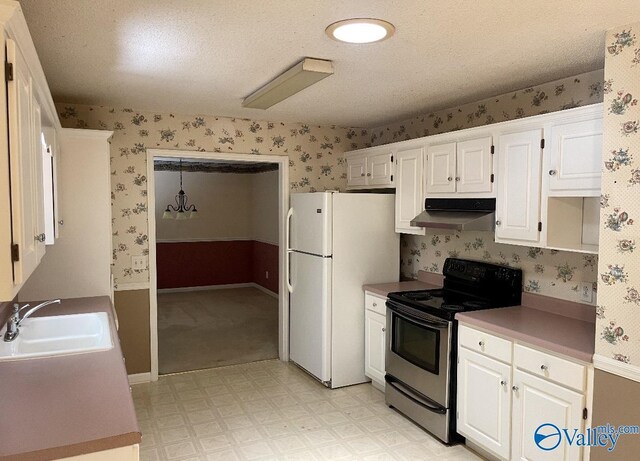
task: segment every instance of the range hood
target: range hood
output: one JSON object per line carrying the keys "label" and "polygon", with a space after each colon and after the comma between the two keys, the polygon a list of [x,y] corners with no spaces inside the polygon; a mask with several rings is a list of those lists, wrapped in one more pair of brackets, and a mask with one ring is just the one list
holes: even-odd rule
{"label": "range hood", "polygon": [[427,228],[474,231],[494,231],[496,198],[484,199],[465,199],[425,199],[425,210],[410,222],[411,226]]}

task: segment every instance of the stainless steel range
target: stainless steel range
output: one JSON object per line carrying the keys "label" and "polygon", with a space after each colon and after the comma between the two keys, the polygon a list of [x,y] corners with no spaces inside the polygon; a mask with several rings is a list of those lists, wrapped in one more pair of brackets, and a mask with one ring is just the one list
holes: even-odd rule
{"label": "stainless steel range", "polygon": [[522,270],[476,261],[448,258],[443,266],[444,284],[443,289],[390,293],[387,303],[387,316],[386,385],[385,398],[388,405],[395,408],[444,442],[449,443],[456,441],[458,437],[455,430],[457,337],[457,323],[454,319],[455,313],[476,310],[519,305],[521,301],[522,281]]}

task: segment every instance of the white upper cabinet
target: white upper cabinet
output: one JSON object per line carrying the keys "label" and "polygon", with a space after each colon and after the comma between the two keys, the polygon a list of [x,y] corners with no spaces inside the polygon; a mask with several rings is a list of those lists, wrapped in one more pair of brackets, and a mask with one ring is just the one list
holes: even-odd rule
{"label": "white upper cabinet", "polygon": [[39,145],[36,132],[41,122],[35,118],[40,116],[40,108],[33,96],[32,79],[25,61],[15,42],[7,39],[7,60],[13,67],[13,79],[8,82],[7,87],[10,155],[9,160],[11,171],[11,186],[14,262],[14,282],[17,287],[28,278],[38,265],[44,252],[44,225],[43,206],[41,202],[42,189],[41,152],[37,149]]}
{"label": "white upper cabinet", "polygon": [[456,142],[439,145],[428,146],[426,160],[426,195],[432,194],[453,193],[457,190],[455,181],[456,173]]}
{"label": "white upper cabinet", "polygon": [[549,176],[548,185],[548,196],[600,196],[603,138],[603,125],[602,114],[599,113],[586,120],[560,123],[552,125],[550,132],[548,159],[546,163],[546,172]]}
{"label": "white upper cabinet", "polygon": [[432,145],[427,148],[427,155],[425,169],[425,188],[426,196],[447,197],[454,197],[464,196],[476,198],[493,196],[493,183],[492,136],[436,145]]}
{"label": "white upper cabinet", "polygon": [[490,193],[493,189],[492,137],[487,137],[478,139],[460,142],[457,145],[457,152],[456,156],[457,162],[456,191],[460,193]]}
{"label": "white upper cabinet", "polygon": [[506,134],[499,137],[498,148],[498,164],[497,175],[499,179],[496,209],[496,221],[495,236],[497,242],[525,245],[530,245],[538,243],[540,239],[539,225],[540,221],[540,189],[542,158],[542,129],[536,129],[528,131]]}
{"label": "white upper cabinet", "polygon": [[394,188],[394,166],[393,162],[394,156],[392,150],[386,147],[377,147],[353,152],[346,154],[347,173],[347,189],[361,189]]}
{"label": "white upper cabinet", "polygon": [[55,167],[44,169],[45,151],[43,140],[43,125],[55,130],[60,128],[54,104],[24,18],[18,2],[7,2],[0,11],[0,26],[3,30],[1,41],[6,51],[6,65],[0,70],[7,91],[0,92],[0,98],[7,109],[0,116],[0,163],[8,168],[0,168],[0,187],[8,192],[0,198],[0,302],[12,301],[40,263],[45,253],[47,235],[45,231],[45,216],[56,200],[45,201],[45,183],[53,190]]}
{"label": "white upper cabinet", "polygon": [[425,235],[425,229],[411,226],[409,222],[422,212],[423,208],[424,197],[422,187],[422,179],[424,152],[424,148],[413,148],[415,149],[401,150],[397,152],[395,161],[396,179],[395,224],[397,233],[403,233],[419,235]]}
{"label": "white upper cabinet", "polygon": [[347,168],[347,183],[348,187],[358,186],[362,186],[366,185],[366,174],[367,170],[366,165],[366,157],[363,155],[359,155],[355,156],[347,156],[346,160]]}
{"label": "white upper cabinet", "polygon": [[393,154],[388,151],[386,152],[377,153],[367,157],[367,180],[369,186],[388,186],[392,185]]}

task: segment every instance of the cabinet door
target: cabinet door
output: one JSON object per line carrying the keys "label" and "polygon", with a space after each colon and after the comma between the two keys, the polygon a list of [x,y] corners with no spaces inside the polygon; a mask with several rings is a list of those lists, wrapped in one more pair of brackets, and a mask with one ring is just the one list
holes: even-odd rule
{"label": "cabinet door", "polygon": [[31,136],[33,144],[33,163],[35,170],[33,175],[34,181],[34,189],[37,199],[34,204],[36,215],[36,228],[34,236],[37,236],[36,241],[36,247],[37,261],[39,263],[44,255],[46,247],[45,216],[44,204],[45,200],[44,191],[43,164],[44,160],[43,156],[45,148],[43,144],[42,127],[42,118],[41,107],[35,98],[31,102],[32,110]]}
{"label": "cabinet door", "polygon": [[367,156],[367,181],[369,186],[381,186],[385,185],[389,186],[393,186],[393,164],[392,160],[393,156],[392,152],[385,152]]}
{"label": "cabinet door", "polygon": [[493,166],[491,150],[492,144],[492,137],[477,139],[457,143],[456,164],[456,191],[460,193],[486,193],[493,191],[493,183],[492,178]]}
{"label": "cabinet door", "polygon": [[[569,445],[563,435],[551,435],[558,432],[551,426],[541,429],[540,435],[548,435],[545,439],[539,441],[542,447],[550,450],[545,451],[536,444],[534,437],[537,428],[544,424],[552,424],[561,430],[567,428],[572,435],[574,429],[581,433],[583,429],[582,413],[584,406],[584,395],[519,370],[515,370],[513,380],[513,400],[512,439],[513,443],[512,460],[533,461],[540,460],[577,461],[582,458],[581,448],[575,445]],[[558,442],[557,448],[551,449]]]}
{"label": "cabinet door", "polygon": [[7,39],[7,59],[13,66],[13,80],[7,83],[10,155],[13,243],[19,246],[19,260],[14,263],[14,284],[20,286],[35,269],[40,259],[40,243],[36,240],[40,218],[38,217],[40,197],[37,184],[38,174],[37,169],[40,164],[35,156],[35,140],[33,124],[33,103],[32,80],[25,62],[14,41]]}
{"label": "cabinet door", "polygon": [[504,459],[508,459],[510,451],[511,399],[509,388],[510,366],[473,351],[460,347],[459,352],[457,394],[457,428],[458,432],[488,450]]}
{"label": "cabinet door", "polygon": [[454,180],[456,175],[456,143],[451,143],[435,146],[430,146],[427,148],[426,169],[426,195],[432,194],[451,193],[456,192],[456,184]]}
{"label": "cabinet door", "polygon": [[591,120],[556,125],[551,128],[551,140],[549,152],[549,179],[549,195],[578,192],[582,195],[600,196],[600,192],[603,140],[603,124],[602,117]]}
{"label": "cabinet door", "polygon": [[348,156],[346,160],[347,164],[347,187],[358,186],[363,186],[367,184],[367,179],[366,174],[367,170],[366,165],[366,158],[364,154],[363,155],[353,156]]}
{"label": "cabinet door", "polygon": [[539,242],[540,238],[538,227],[540,216],[540,198],[541,164],[542,151],[541,146],[542,130],[532,130],[530,131],[503,135],[499,137],[498,160],[498,189],[496,209],[496,226],[495,231],[496,241],[503,241],[509,243],[527,245]]}
{"label": "cabinet door", "polygon": [[369,310],[365,310],[365,374],[380,384],[384,384],[385,368],[385,350],[386,344],[385,339],[386,319],[384,315]]}
{"label": "cabinet door", "polygon": [[410,221],[422,212],[424,204],[423,185],[422,177],[423,171],[424,148],[417,148],[401,151],[396,154],[396,173],[395,220],[396,232],[422,235],[426,234],[424,228],[414,227],[410,225]]}

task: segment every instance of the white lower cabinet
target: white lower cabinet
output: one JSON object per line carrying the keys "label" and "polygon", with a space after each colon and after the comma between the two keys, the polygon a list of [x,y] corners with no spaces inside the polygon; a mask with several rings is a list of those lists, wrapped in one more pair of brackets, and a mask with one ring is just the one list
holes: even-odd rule
{"label": "white lower cabinet", "polygon": [[365,294],[365,375],[370,378],[380,387],[384,387],[385,379],[386,322],[385,307],[386,299],[367,292]]}
{"label": "white lower cabinet", "polygon": [[[567,443],[564,433],[559,437],[553,425],[560,430],[567,429],[570,434],[583,432],[585,427],[587,384],[587,366],[583,364],[537,349],[522,345],[513,340],[498,337],[484,331],[462,325],[459,330],[457,400],[457,431],[471,442],[496,458],[516,461],[575,461],[583,459],[583,448]],[[550,436],[538,441],[545,450],[537,446],[534,436],[538,428],[545,424],[551,424],[541,429],[540,434]],[[511,349],[505,351],[506,342]]]}
{"label": "white lower cabinet", "polygon": [[511,365],[503,363],[479,353],[460,347],[459,357],[457,390],[458,414],[457,428],[460,433],[505,459],[509,458],[510,440],[511,397],[509,383],[509,377],[511,373]]}
{"label": "white lower cabinet", "polygon": [[[511,460],[538,460],[577,461],[581,459],[582,453],[581,447],[570,445],[562,438],[555,436],[555,427],[547,426],[548,431],[540,432],[544,435],[550,435],[544,440],[540,441],[541,446],[550,450],[544,451],[536,445],[533,435],[539,427],[545,424],[550,424],[561,430],[567,427],[571,434],[575,428],[581,434],[584,428],[582,416],[585,398],[582,394],[520,370],[516,369],[513,374],[512,456]],[[558,442],[557,448],[553,448]]]}

